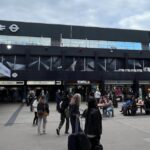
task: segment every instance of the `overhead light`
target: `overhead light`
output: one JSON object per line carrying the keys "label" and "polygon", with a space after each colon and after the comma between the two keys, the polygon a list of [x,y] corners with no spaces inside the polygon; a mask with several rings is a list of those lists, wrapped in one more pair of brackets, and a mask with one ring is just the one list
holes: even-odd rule
{"label": "overhead light", "polygon": [[8,50],[12,49],[12,44],[11,46],[10,44],[6,46]]}
{"label": "overhead light", "polygon": [[110,52],[113,53],[114,52],[111,48]]}

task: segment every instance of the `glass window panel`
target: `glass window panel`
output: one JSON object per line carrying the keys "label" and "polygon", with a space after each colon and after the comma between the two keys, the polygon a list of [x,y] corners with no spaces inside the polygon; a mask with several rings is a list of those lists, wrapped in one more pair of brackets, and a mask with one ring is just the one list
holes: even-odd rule
{"label": "glass window panel", "polygon": [[76,62],[74,58],[72,57],[66,57],[65,60],[64,70],[67,71],[75,71]]}
{"label": "glass window panel", "polygon": [[135,69],[143,69],[143,60],[135,60]]}
{"label": "glass window panel", "polygon": [[19,36],[10,36],[0,35],[0,44],[8,44],[23,45],[37,45],[46,46],[50,46],[51,44],[51,38],[41,37],[35,37]]}
{"label": "glass window panel", "polygon": [[128,59],[127,64],[127,69],[135,69],[134,66],[134,60],[132,59]]}
{"label": "glass window panel", "polygon": [[94,71],[95,69],[95,62],[94,58],[86,58],[85,69],[85,71]]}
{"label": "glass window panel", "polygon": [[51,57],[40,57],[40,70],[51,70]]}
{"label": "glass window panel", "polygon": [[130,42],[114,41],[103,41],[93,40],[81,39],[83,40],[77,39],[62,39],[62,46],[78,47],[82,47],[97,48],[105,48],[120,49],[136,50],[141,50],[142,48],[141,43],[134,42]]}
{"label": "glass window panel", "polygon": [[15,56],[17,57],[13,59],[15,59],[14,63],[15,61],[14,66],[14,70],[25,70],[26,68],[26,63],[25,65],[26,62],[25,57],[21,56]]}
{"label": "glass window panel", "polygon": [[116,63],[116,60],[114,59],[106,59],[106,67],[107,71],[114,71],[116,69],[116,65],[115,67]]}
{"label": "glass window panel", "polygon": [[106,71],[106,67],[104,66],[106,66],[105,63],[105,59],[103,58],[99,58],[97,63],[97,67],[98,71]]}
{"label": "glass window panel", "polygon": [[32,70],[36,70],[34,71],[40,70],[40,57],[36,57],[32,56],[30,59],[28,66],[29,69]]}
{"label": "glass window panel", "polygon": [[61,57],[57,57],[53,56],[52,59],[52,70],[54,71],[58,71],[62,70],[62,61]]}
{"label": "glass window panel", "polygon": [[75,60],[76,62],[75,71],[84,71],[84,58],[82,57],[76,57]]}
{"label": "glass window panel", "polygon": [[14,66],[15,56],[4,56],[3,59],[3,64],[12,70],[14,70]]}
{"label": "glass window panel", "polygon": [[124,69],[125,67],[125,61],[122,59],[116,59],[116,70],[120,69]]}

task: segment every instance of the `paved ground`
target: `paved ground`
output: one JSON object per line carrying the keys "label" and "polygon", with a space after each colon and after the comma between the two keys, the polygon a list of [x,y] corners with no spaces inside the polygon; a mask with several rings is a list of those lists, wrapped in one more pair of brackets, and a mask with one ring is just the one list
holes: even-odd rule
{"label": "paved ground", "polygon": [[[59,114],[55,110],[55,104],[50,104],[51,113],[48,119],[47,134],[39,136],[37,134],[37,128],[32,126],[33,113],[29,112],[29,108],[25,106],[20,106],[20,104],[0,104],[0,150],[67,150],[67,137],[64,133],[64,128],[63,128],[59,137],[56,135],[55,130],[58,124],[59,118]],[[132,117],[131,116],[127,117],[121,115],[119,111],[120,108],[115,109],[115,118],[103,118],[103,131],[101,143],[103,144],[105,150],[150,150],[150,116],[139,115]],[[86,104],[82,104],[82,108],[84,108]]]}

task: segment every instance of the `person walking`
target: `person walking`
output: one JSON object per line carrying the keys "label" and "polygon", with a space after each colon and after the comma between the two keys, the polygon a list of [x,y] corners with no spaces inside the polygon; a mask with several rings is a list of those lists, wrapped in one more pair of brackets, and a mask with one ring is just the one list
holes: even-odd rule
{"label": "person walking", "polygon": [[[78,124],[78,128],[77,126],[79,132],[83,130],[81,129],[80,124],[80,120],[79,119],[80,113],[79,109],[81,100],[81,95],[78,93],[76,93],[76,95],[75,93],[71,99],[70,106],[69,104],[70,119],[72,129],[72,133],[75,133],[76,125],[77,124]],[[78,123],[76,123],[77,120]]]}
{"label": "person walking", "polygon": [[38,100],[36,96],[35,99],[33,102],[32,106],[34,114],[33,125],[34,126],[38,124],[38,117],[37,112]]}
{"label": "person walking", "polygon": [[58,128],[56,130],[57,135],[60,135],[60,131],[66,119],[65,134],[69,134],[68,129],[69,131],[69,103],[70,99],[69,94],[68,92],[64,92],[64,95],[62,97],[62,101],[60,103],[60,122]]}
{"label": "person walking", "polygon": [[96,100],[98,104],[101,96],[101,94],[99,90],[100,89],[96,89],[95,93],[94,94],[95,100],[96,98]]}
{"label": "person walking", "polygon": [[90,99],[88,103],[88,108],[85,115],[85,127],[84,131],[88,138],[91,144],[91,150],[95,150],[97,146],[100,146],[100,140],[102,132],[102,117],[100,112],[97,106],[97,103],[95,99]]}
{"label": "person walking", "polygon": [[58,109],[60,108],[59,105],[61,101],[61,92],[59,88],[56,93],[55,100],[56,98],[56,109],[59,113],[60,110]]}
{"label": "person walking", "polygon": [[43,134],[46,134],[46,129],[47,117],[49,114],[49,107],[47,103],[45,101],[45,96],[41,96],[39,100],[38,106],[37,107],[38,121],[38,134],[41,135],[42,134],[41,129],[41,125],[43,121]]}

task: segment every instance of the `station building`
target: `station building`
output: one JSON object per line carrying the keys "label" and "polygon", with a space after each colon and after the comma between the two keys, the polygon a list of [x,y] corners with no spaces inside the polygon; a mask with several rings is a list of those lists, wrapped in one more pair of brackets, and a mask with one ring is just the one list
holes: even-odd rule
{"label": "station building", "polygon": [[41,89],[48,90],[50,97],[50,101],[55,99],[55,93],[58,88],[62,90],[68,89],[71,92],[78,90],[86,97],[90,91],[99,88],[102,93],[116,89],[116,87],[124,91],[131,90],[143,97],[150,95],[150,31],[145,31],[121,29],[106,28],[82,26],[67,25],[49,24],[33,23],[9,21],[0,21],[0,67],[0,87],[0,102],[11,101],[15,101],[13,97],[18,96],[17,100],[21,101],[22,97],[26,96],[27,91],[31,89],[40,93]]}

